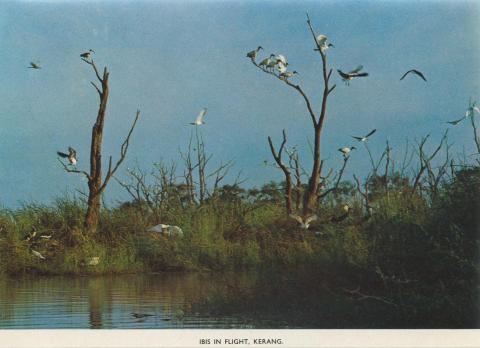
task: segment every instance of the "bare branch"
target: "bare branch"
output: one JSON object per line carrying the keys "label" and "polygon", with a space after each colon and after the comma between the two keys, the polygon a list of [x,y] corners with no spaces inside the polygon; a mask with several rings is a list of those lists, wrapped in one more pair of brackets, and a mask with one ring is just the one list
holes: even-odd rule
{"label": "bare branch", "polygon": [[137,110],[136,115],[131,127],[125,140],[122,144],[121,146],[120,157],[117,162],[113,168],[113,170],[111,166],[112,162],[112,158],[110,155],[109,165],[106,176],[103,183],[100,188],[99,193],[103,192],[106,187],[107,184],[110,179],[115,173],[123,161],[124,161],[129,145],[130,138],[136,125],[140,115],[140,110]]}
{"label": "bare branch", "polygon": [[62,165],[65,171],[71,173],[75,173],[82,174],[89,180],[90,180],[90,176],[86,171],[74,169],[69,168],[67,165],[58,158],[57,158],[58,160]]}

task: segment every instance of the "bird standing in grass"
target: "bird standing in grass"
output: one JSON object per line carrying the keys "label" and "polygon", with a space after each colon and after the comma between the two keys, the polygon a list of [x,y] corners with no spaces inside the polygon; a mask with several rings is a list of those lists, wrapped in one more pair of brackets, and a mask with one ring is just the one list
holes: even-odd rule
{"label": "bird standing in grass", "polygon": [[348,86],[352,78],[359,77],[365,77],[369,75],[367,72],[360,73],[364,66],[360,65],[358,67],[354,69],[347,73],[342,72],[341,70],[337,69],[337,71],[342,78],[342,79]]}
{"label": "bird standing in grass", "polygon": [[33,250],[31,250],[33,254],[34,255],[39,258],[43,260],[46,258],[42,255],[42,254],[37,251]]}
{"label": "bird standing in grass", "polygon": [[260,46],[258,46],[257,49],[252,51],[248,52],[246,56],[252,60],[252,62],[254,62],[256,58],[257,53],[264,48]]}
{"label": "bird standing in grass", "polygon": [[364,142],[368,140],[368,138],[376,132],[376,129],[373,129],[371,132],[364,136],[356,137],[358,136],[350,136],[353,138],[361,142]]}
{"label": "bird standing in grass", "polygon": [[415,69],[413,69],[408,71],[399,79],[402,80],[410,73],[416,74],[418,76],[426,82],[427,81],[425,77],[422,72],[419,71]]}
{"label": "bird standing in grass", "polygon": [[337,150],[340,151],[346,158],[352,150],[356,149],[356,147],[354,146],[350,147],[346,147],[340,148]]}
{"label": "bird standing in grass", "polygon": [[192,125],[198,126],[204,124],[205,124],[204,119],[205,115],[207,112],[207,108],[203,108],[199,113],[196,118],[194,122],[190,123]]}
{"label": "bird standing in grass", "polygon": [[57,152],[58,156],[62,157],[63,158],[68,158],[70,164],[74,166],[77,164],[76,151],[71,147],[68,148],[69,153],[68,154],[58,151]]}
{"label": "bird standing in grass", "polygon": [[36,69],[41,69],[41,68],[37,63],[31,62],[30,61],[30,66],[27,68]]}

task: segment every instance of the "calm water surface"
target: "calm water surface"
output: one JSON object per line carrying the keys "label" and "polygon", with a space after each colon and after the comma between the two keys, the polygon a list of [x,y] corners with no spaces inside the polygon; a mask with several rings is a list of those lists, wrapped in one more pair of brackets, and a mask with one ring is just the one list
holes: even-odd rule
{"label": "calm water surface", "polygon": [[[250,328],[261,326],[259,319],[254,315],[250,318],[221,315],[217,315],[196,309],[197,305],[209,301],[222,289],[248,287],[253,280],[253,276],[245,275],[179,274],[153,274],[149,275],[134,275],[83,277],[37,276],[0,279],[0,328],[8,329],[73,328],[115,328],[120,329],[133,328]],[[131,313],[147,314],[151,315],[144,318],[135,318]]]}

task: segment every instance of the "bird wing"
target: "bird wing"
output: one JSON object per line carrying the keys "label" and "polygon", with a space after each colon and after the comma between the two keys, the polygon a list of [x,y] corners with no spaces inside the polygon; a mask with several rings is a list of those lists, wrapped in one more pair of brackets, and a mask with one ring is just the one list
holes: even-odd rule
{"label": "bird wing", "polygon": [[346,74],[340,70],[338,68],[337,71],[342,78],[347,79],[350,77],[348,74]]}
{"label": "bird wing", "polygon": [[316,39],[319,46],[321,46],[326,42],[327,38],[325,35],[319,34],[321,35],[318,35]]}
{"label": "bird wing", "polygon": [[76,150],[71,147],[68,148],[70,154],[74,156],[72,157],[76,157]]}
{"label": "bird wing", "polygon": [[472,109],[473,110],[477,112],[478,113],[480,113],[480,108],[477,106],[473,106]]}
{"label": "bird wing", "polygon": [[303,225],[303,220],[300,216],[293,214],[289,214],[289,218],[290,217],[294,219],[299,223]]}
{"label": "bird wing", "polygon": [[365,138],[367,138],[376,132],[376,129],[373,129],[372,131],[365,136]]}
{"label": "bird wing", "polygon": [[317,215],[311,215],[313,216],[309,216],[307,219],[306,217],[305,224],[306,225],[317,219]]}
{"label": "bird wing", "polygon": [[415,69],[413,69],[408,71],[401,77],[400,81],[401,80],[403,80],[406,76],[407,74],[411,73],[415,74],[421,78],[426,82],[427,81],[424,75],[419,71]]}
{"label": "bird wing", "polygon": [[204,117],[207,111],[207,108],[203,108],[199,113],[195,120],[195,124],[202,123]]}
{"label": "bird wing", "polygon": [[[363,137],[351,136],[353,138],[359,141],[362,141],[363,139]],[[341,149],[338,150],[341,151]]]}
{"label": "bird wing", "polygon": [[57,151],[57,155],[64,158],[67,158],[69,155],[62,152]]}
{"label": "bird wing", "polygon": [[350,74],[350,76],[355,77],[362,77],[369,76],[369,74],[365,72],[363,73],[356,73]]}
{"label": "bird wing", "polygon": [[467,117],[463,117],[457,120],[451,121],[446,122],[453,125],[456,125],[460,122],[466,118]]}
{"label": "bird wing", "polygon": [[358,66],[354,69],[347,74],[355,74],[362,70],[363,69],[363,65],[360,65]]}

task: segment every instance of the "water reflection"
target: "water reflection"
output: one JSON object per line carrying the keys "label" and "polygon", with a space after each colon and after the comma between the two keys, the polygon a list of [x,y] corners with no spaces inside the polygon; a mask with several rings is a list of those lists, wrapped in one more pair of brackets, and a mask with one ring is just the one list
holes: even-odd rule
{"label": "water reflection", "polygon": [[100,276],[96,277],[50,277],[44,276],[0,279],[0,328],[90,328],[94,329],[117,328],[248,328],[253,326],[243,319],[234,316],[214,315],[206,311],[198,312],[196,304],[207,303],[220,291],[239,286],[248,287],[255,279],[255,275],[169,274],[155,274],[151,275]]}

